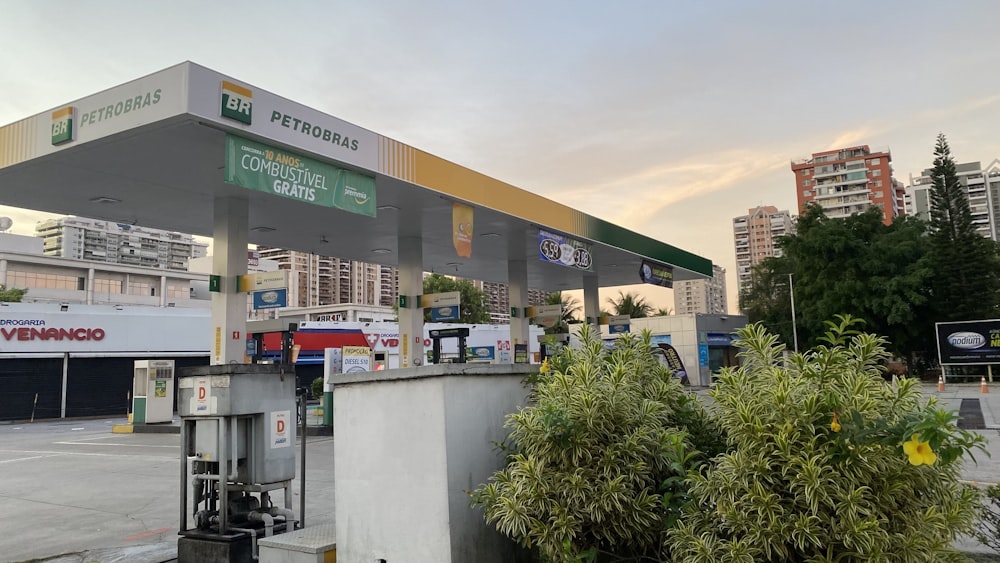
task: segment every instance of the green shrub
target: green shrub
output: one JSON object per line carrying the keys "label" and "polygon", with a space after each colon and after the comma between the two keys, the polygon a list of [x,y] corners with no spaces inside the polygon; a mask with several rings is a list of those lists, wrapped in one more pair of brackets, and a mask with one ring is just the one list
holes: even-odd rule
{"label": "green shrub", "polygon": [[965,560],[950,547],[957,534],[970,532],[976,515],[976,493],[958,482],[960,457],[983,444],[982,438],[954,427],[955,415],[922,403],[916,380],[883,381],[878,363],[887,357],[882,338],[852,330],[857,319],[842,316],[837,324],[830,323],[824,345],[804,354],[794,354],[786,364],[780,359],[784,347],[758,324],[741,330],[742,367],[723,370],[713,396],[719,423],[734,449],[712,461],[704,473],[693,475],[690,482],[691,501],[679,525],[669,532],[668,542],[676,561],[687,563],[744,562],[932,562]]}
{"label": "green shrub", "polygon": [[310,389],[313,398],[320,399],[323,397],[324,389],[324,377],[316,377],[311,383]]}
{"label": "green shrub", "polygon": [[989,547],[995,551],[1000,552],[1000,484],[994,484],[988,488],[985,492],[982,505],[980,511],[980,517],[975,537],[983,544]]}
{"label": "green shrub", "polygon": [[[659,554],[666,530],[675,522],[687,500],[685,481],[688,473],[725,445],[695,397],[688,394],[650,352],[648,331],[641,339],[629,334],[619,338],[612,349],[606,349],[588,326],[581,331],[582,348],[562,350],[534,381],[529,406],[507,417],[511,452],[508,465],[472,494],[474,504],[483,506],[486,520],[527,548],[537,548],[545,561],[591,561],[612,553],[618,562]],[[695,435],[684,432],[683,427],[695,428]]]}

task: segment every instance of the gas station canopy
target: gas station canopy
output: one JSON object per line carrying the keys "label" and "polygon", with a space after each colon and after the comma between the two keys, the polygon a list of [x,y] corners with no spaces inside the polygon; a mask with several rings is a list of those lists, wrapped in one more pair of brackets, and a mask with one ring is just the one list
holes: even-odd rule
{"label": "gas station canopy", "polygon": [[[582,288],[584,276],[595,276],[601,287],[639,283],[643,260],[671,271],[675,280],[711,277],[711,261],[586,214],[190,62],[186,62],[0,128],[0,204],[62,214],[82,216],[205,236],[213,235],[213,201],[234,197],[248,203],[248,242],[389,265],[399,265],[399,239],[409,237],[421,239],[423,270],[487,281],[507,282],[509,260],[526,260],[529,287],[550,291]],[[456,240],[459,222],[473,232],[460,257]],[[540,252],[540,243],[547,238],[553,241]]]}

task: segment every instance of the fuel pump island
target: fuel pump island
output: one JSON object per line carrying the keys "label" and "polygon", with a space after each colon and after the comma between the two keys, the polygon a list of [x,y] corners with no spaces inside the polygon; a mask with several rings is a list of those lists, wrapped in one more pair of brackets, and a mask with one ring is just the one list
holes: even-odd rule
{"label": "fuel pump island", "polygon": [[294,366],[287,364],[229,364],[185,369],[178,381],[182,460],[178,562],[231,561],[249,561],[256,558],[257,539],[293,529],[297,521],[293,512],[291,483],[296,467],[295,383]]}

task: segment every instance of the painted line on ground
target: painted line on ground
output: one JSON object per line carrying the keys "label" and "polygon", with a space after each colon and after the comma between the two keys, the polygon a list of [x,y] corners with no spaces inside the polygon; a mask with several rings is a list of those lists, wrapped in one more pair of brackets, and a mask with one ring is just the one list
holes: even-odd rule
{"label": "painted line on ground", "polygon": [[51,443],[61,445],[72,445],[95,446],[135,447],[150,448],[168,448],[179,449],[179,445],[153,445],[137,444],[115,443],[110,443],[106,442],[100,443],[94,443],[82,441],[58,441]]}
{"label": "painted line on ground", "polygon": [[52,457],[55,455],[38,455],[34,456],[27,457],[4,460],[0,461],[0,464],[4,464],[22,461]]}
{"label": "painted line on ground", "polygon": [[158,529],[140,533],[130,536],[123,538],[122,537],[122,541],[132,541],[145,538],[151,536],[162,534],[166,532],[172,532],[174,528],[166,527]]}

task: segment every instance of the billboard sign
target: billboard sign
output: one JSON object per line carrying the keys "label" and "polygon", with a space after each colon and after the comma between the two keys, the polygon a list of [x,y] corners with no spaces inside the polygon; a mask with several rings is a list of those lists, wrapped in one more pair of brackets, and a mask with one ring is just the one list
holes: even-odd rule
{"label": "billboard sign", "polygon": [[643,260],[639,271],[641,282],[671,288],[673,284],[673,268],[670,266],[660,265],[647,260]]}
{"label": "billboard sign", "polygon": [[940,364],[945,365],[978,364],[1000,363],[1000,319],[935,323],[936,335]]}
{"label": "billboard sign", "polygon": [[586,271],[593,271],[593,255],[592,246],[583,242],[558,234],[539,229],[538,239],[539,251],[539,258],[543,261],[553,263]]}

